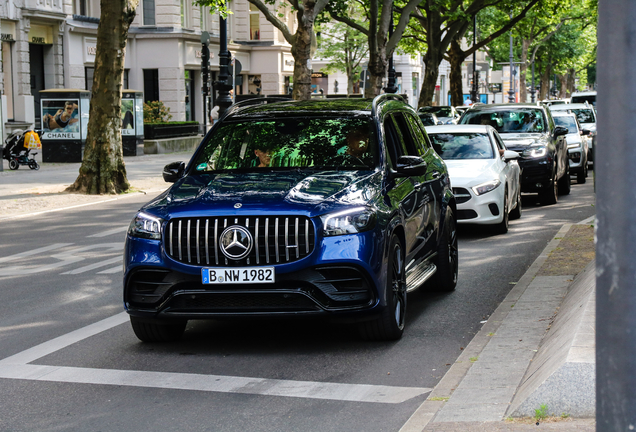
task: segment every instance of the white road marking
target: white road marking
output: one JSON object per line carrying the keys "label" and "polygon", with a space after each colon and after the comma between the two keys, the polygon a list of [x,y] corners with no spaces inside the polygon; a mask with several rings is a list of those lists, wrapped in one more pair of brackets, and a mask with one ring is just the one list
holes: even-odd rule
{"label": "white road marking", "polygon": [[25,266],[11,266],[0,269],[0,276],[6,276],[27,275],[51,270],[85,260],[85,257],[76,255],[77,253],[91,251],[97,249],[105,249],[108,251],[121,252],[123,249],[123,243],[104,243],[76,248],[54,255],[50,257],[59,260],[58,262],[29,267]]}
{"label": "white road marking", "polygon": [[401,403],[414,397],[430,392],[431,388],[404,387],[375,385],[313,382],[213,375],[119,370],[32,365],[19,364],[19,365],[4,365],[0,371],[0,378],[72,383],[107,385],[186,390],[304,398],[360,402],[391,403]]}
{"label": "white road marking", "polygon": [[[60,274],[79,274],[95,269],[102,267],[108,266],[117,262],[121,262],[123,258],[122,256],[118,256],[113,258],[96,263],[88,265],[69,271]],[[121,266],[119,266],[118,269],[121,269]]]}
{"label": "white road marking", "polygon": [[96,273],[99,274],[111,274],[124,271],[123,270],[122,265],[120,265],[109,269],[98,272]]}
{"label": "white road marking", "polygon": [[74,243],[57,243],[48,246],[8,256],[0,258],[0,263],[12,261],[18,259],[35,255],[39,253],[57,249],[72,245]]}
{"label": "white road marking", "polygon": [[124,226],[105,231],[88,236],[86,237],[91,238],[96,238],[105,237],[110,235],[119,233],[126,232],[128,228],[127,224],[126,226]]}
{"label": "white road marking", "polygon": [[128,321],[128,314],[123,312],[23,351],[0,361],[0,378],[72,383],[125,386],[230,393],[360,402],[385,403],[401,403],[410,399],[431,392],[430,388],[336,383],[267,379],[263,378],[181,373],[121,370],[35,365],[29,363]]}

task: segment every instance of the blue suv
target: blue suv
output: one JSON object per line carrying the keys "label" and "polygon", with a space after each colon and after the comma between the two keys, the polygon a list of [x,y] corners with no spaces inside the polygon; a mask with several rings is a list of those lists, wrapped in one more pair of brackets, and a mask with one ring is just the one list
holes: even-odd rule
{"label": "blue suv", "polygon": [[458,261],[456,226],[456,206],[446,166],[433,149],[416,112],[397,95],[385,94],[372,100],[342,99],[303,101],[252,100],[232,106],[206,136],[187,165],[179,161],[164,167],[164,179],[175,184],[141,209],[130,224],[125,245],[124,302],[136,336],[143,341],[168,341],[180,338],[188,320],[231,317],[321,316],[357,323],[364,340],[395,340],[403,334],[408,292],[425,284],[443,291],[453,291],[457,283]]}

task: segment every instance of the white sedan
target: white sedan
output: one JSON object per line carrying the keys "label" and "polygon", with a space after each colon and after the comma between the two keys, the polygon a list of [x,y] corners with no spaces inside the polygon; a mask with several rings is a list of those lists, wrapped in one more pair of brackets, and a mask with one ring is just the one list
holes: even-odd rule
{"label": "white sedan", "polygon": [[516,160],[521,156],[516,152],[507,150],[500,136],[492,126],[484,125],[445,125],[425,127],[433,147],[446,163],[450,176],[452,188],[456,198],[459,223],[484,224],[495,225],[495,229],[499,234],[508,232],[508,220],[521,217],[522,210],[520,182],[520,168]]}

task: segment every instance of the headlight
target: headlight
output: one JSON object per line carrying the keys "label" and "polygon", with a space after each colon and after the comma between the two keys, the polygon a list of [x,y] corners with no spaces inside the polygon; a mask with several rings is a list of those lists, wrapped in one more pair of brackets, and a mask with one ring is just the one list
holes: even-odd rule
{"label": "headlight", "polygon": [[134,237],[136,237],[159,240],[161,239],[161,230],[163,219],[157,218],[142,212],[139,212],[132,221],[129,227],[128,234]]}
{"label": "headlight", "polygon": [[523,156],[527,156],[535,158],[544,157],[547,153],[547,147],[543,146],[539,146],[541,147],[532,147],[527,149],[523,152]]}
{"label": "headlight", "polygon": [[376,215],[374,211],[365,207],[359,207],[336,213],[322,215],[321,218],[323,225],[323,236],[335,236],[347,234],[352,234],[365,231],[370,229],[375,225]]}
{"label": "headlight", "polygon": [[498,179],[491,181],[472,187],[473,192],[477,195],[482,195],[491,191],[497,188],[501,183],[502,182]]}

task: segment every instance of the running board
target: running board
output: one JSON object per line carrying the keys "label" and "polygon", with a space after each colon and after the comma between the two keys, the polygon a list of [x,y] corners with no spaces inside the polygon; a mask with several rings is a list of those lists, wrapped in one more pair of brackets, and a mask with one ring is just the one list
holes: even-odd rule
{"label": "running board", "polygon": [[434,264],[422,264],[408,273],[406,279],[407,288],[407,292],[411,292],[418,288],[432,276],[434,275],[437,269]]}

